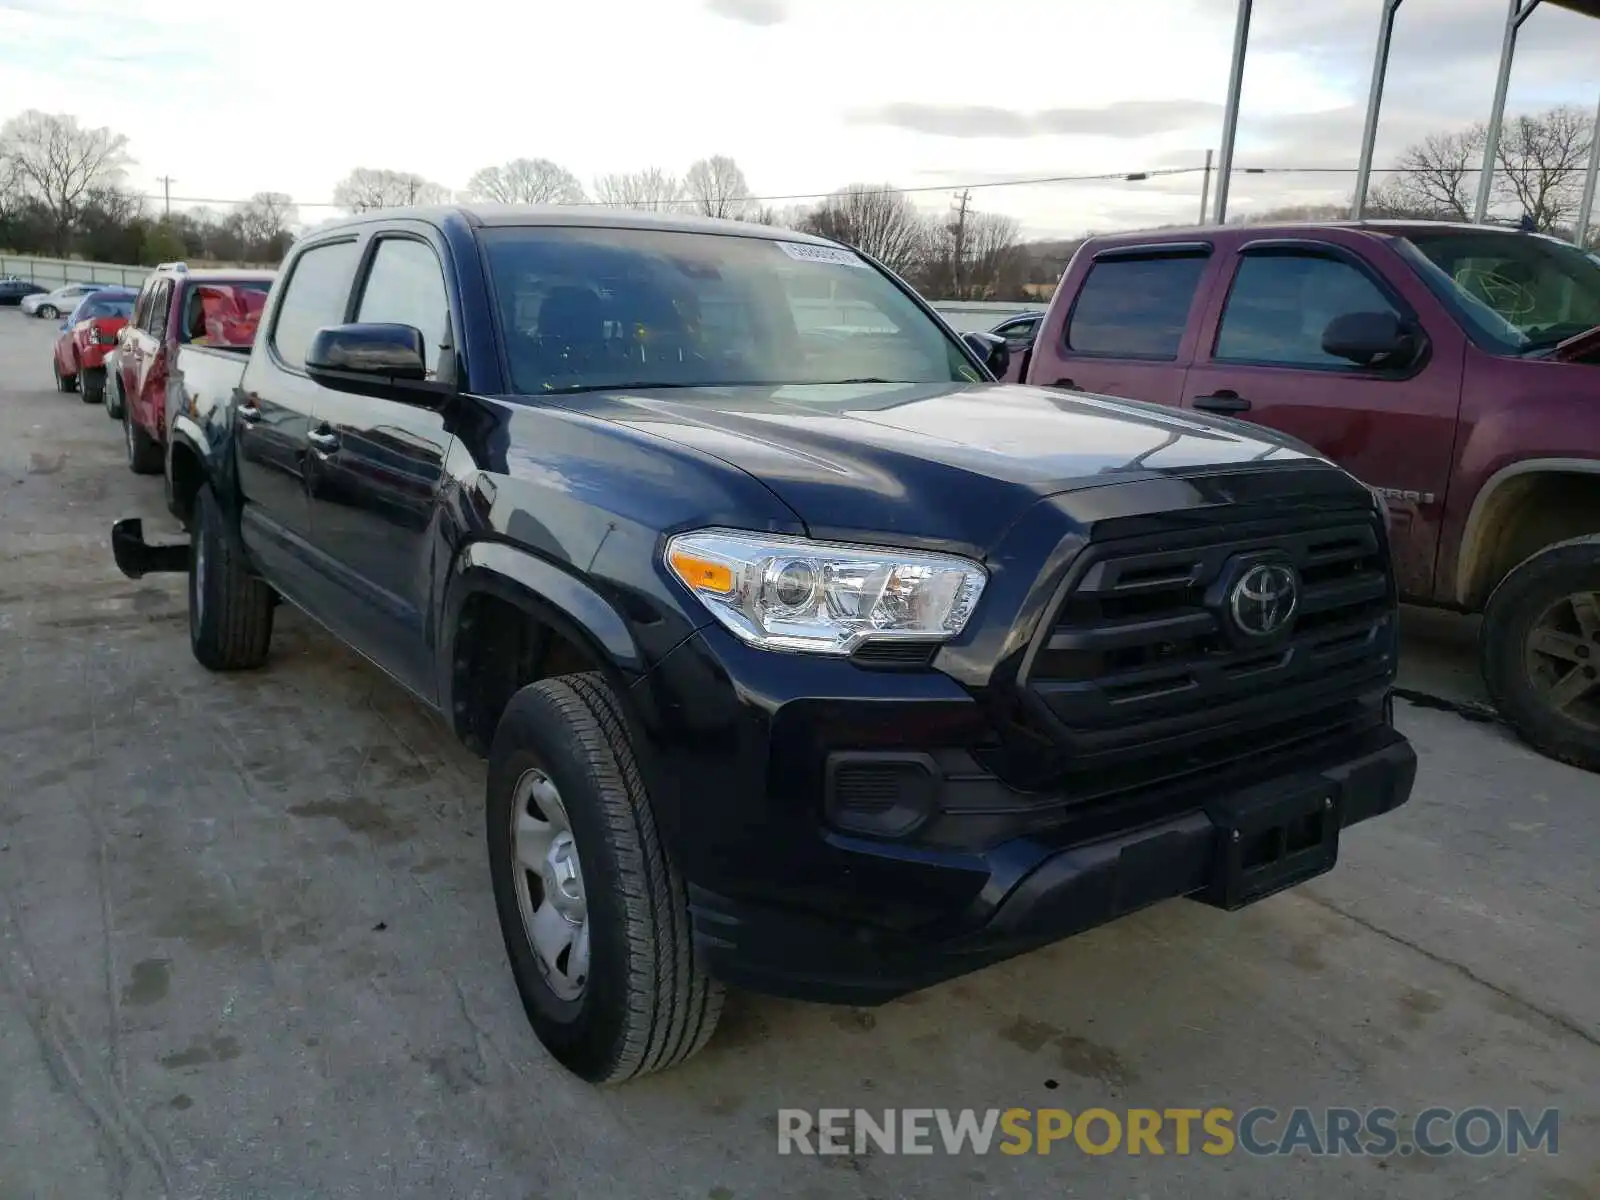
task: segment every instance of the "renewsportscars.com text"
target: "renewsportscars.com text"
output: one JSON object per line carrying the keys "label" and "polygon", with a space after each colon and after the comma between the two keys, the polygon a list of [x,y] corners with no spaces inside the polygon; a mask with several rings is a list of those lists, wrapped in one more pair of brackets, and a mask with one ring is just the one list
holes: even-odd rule
{"label": "renewsportscars.com text", "polygon": [[1259,1157],[1305,1153],[1315,1156],[1465,1155],[1475,1157],[1532,1152],[1558,1153],[1559,1110],[1428,1107],[1411,1117],[1389,1107],[1279,1110],[1259,1105],[1239,1113],[1230,1108],[1086,1109],[1076,1113],[1063,1109],[779,1109],[778,1146],[779,1154],[967,1154],[1048,1155],[1054,1150],[1091,1155],[1247,1155]]}

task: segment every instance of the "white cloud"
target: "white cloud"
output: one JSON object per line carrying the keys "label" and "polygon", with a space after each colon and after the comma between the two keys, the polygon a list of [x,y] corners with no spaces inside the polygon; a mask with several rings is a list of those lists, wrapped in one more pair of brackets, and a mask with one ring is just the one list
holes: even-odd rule
{"label": "white cloud", "polygon": [[[336,0],[283,0],[272,6],[212,5],[201,11],[143,0],[0,0],[0,117],[29,106],[69,112],[131,136],[137,182],[154,191],[156,176],[172,175],[174,196],[233,199],[264,189],[290,192],[312,220],[340,177],[357,164],[415,172],[458,189],[476,168],[520,156],[553,158],[587,183],[600,173],[657,165],[680,172],[704,154],[733,155],[759,195],[814,194],[854,180],[926,185],[1198,164],[1215,139],[1232,35],[1233,0],[1125,0],[1125,4],[1019,0],[989,11],[964,0],[610,0],[606,5],[468,0],[415,13]],[[1257,5],[1256,49],[1247,72],[1239,162],[1335,166],[1354,162],[1378,0],[1324,0],[1313,21],[1294,5]],[[1481,119],[1488,108],[1503,0],[1410,0],[1401,11],[1382,152],[1393,153],[1418,129]],[[1149,212],[1151,221],[1182,219],[1198,208],[1199,176],[1162,182],[983,189],[980,203],[1015,215],[1037,233],[1068,233]],[[1548,6],[1527,23],[1512,106],[1593,102],[1591,64],[1600,60],[1600,24]],[[1236,206],[1343,194],[1348,178],[1250,177],[1234,182]],[[928,193],[918,203],[942,207],[947,193]],[[911,119],[862,122],[871,112]]]}

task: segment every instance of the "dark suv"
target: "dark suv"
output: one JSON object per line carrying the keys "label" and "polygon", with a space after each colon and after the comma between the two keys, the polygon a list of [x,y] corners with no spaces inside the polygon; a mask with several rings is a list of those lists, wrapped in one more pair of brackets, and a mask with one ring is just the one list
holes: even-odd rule
{"label": "dark suv", "polygon": [[1331,868],[1343,829],[1407,800],[1416,756],[1390,720],[1397,605],[1383,517],[1373,492],[1282,436],[1152,406],[996,384],[1005,343],[978,333],[959,339],[914,293],[872,261],[833,243],[765,227],[602,211],[427,209],[355,217],[298,242],[274,286],[248,363],[185,347],[169,460],[171,506],[191,532],[189,548],[146,545],[136,520],[117,524],[112,543],[123,570],[188,569],[192,649],[213,670],[261,666],[279,597],[297,604],[411,690],[489,758],[488,857],[506,946],[527,1013],[547,1047],[583,1078],[611,1082],[676,1063],[706,1041],[726,982],[819,1000],[875,1004],[1179,895],[1234,909]]}

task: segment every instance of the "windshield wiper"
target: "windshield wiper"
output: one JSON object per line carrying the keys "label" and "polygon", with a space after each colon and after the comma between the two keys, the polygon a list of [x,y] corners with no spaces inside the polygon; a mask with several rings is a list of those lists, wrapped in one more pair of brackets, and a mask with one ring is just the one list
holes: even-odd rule
{"label": "windshield wiper", "polygon": [[1580,325],[1573,321],[1563,325],[1553,327],[1538,338],[1529,340],[1519,353],[1526,355],[1553,349],[1575,338],[1580,337],[1600,327]]}

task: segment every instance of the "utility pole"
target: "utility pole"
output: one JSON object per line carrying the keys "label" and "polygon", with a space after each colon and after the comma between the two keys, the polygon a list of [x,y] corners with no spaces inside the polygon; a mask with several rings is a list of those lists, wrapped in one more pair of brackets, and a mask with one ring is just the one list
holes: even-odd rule
{"label": "utility pole", "polygon": [[1206,155],[1203,179],[1203,185],[1200,203],[1200,225],[1207,225],[1209,218],[1209,201],[1214,151],[1208,148]]}
{"label": "utility pole", "polygon": [[163,185],[164,199],[164,213],[166,217],[170,217],[171,208],[170,191],[170,184],[175,181],[171,176],[163,175],[157,179]]}
{"label": "utility pole", "polygon": [[952,289],[957,299],[961,299],[961,274],[964,263],[966,238],[965,237],[967,217],[970,203],[970,191],[964,190],[959,196],[953,228],[953,250],[951,267],[952,275]]}

